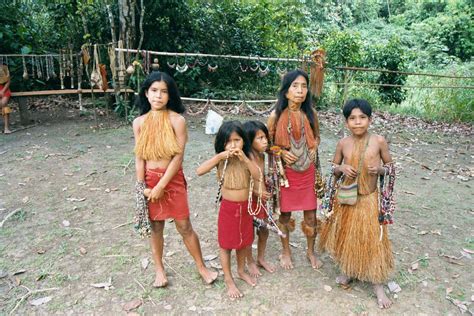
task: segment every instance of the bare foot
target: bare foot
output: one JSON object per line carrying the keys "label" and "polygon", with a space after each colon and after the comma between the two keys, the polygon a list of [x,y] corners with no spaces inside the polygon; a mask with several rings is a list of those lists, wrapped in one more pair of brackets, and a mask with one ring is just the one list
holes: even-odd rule
{"label": "bare foot", "polygon": [[263,276],[262,275],[254,261],[250,263],[248,263],[247,268],[247,269],[249,273],[253,278],[257,278],[261,276]]}
{"label": "bare foot", "polygon": [[227,289],[227,295],[230,297],[228,298],[234,299],[243,297],[243,294],[239,291],[234,282],[233,279],[229,279],[231,280],[225,280],[225,282]]}
{"label": "bare foot", "polygon": [[266,271],[270,273],[274,273],[276,270],[276,268],[271,264],[265,261],[265,259],[257,259],[257,262],[259,266],[263,267]]}
{"label": "bare foot", "polygon": [[240,279],[241,279],[250,285],[254,287],[255,285],[256,287],[256,282],[257,282],[256,278],[253,277],[243,271],[242,272],[238,271],[238,275]]}
{"label": "bare foot", "polygon": [[209,270],[205,267],[198,269],[199,273],[206,284],[211,284],[216,280],[218,276],[218,272]]}
{"label": "bare foot", "polygon": [[145,197],[149,198],[147,197],[149,197],[151,193],[151,189],[147,188],[146,188],[143,193]]}
{"label": "bare foot", "polygon": [[307,257],[310,262],[313,269],[318,269],[322,267],[323,265],[323,263],[313,254],[311,254],[307,253]]}
{"label": "bare foot", "polygon": [[12,131],[8,129],[4,129],[4,134],[11,134],[12,132]]}
{"label": "bare foot", "polygon": [[158,288],[163,288],[167,286],[168,285],[168,281],[165,272],[162,270],[157,270],[155,280],[153,284],[153,287]]}
{"label": "bare foot", "polygon": [[285,254],[281,253],[279,257],[280,260],[280,264],[282,268],[288,270],[293,269],[293,263],[292,265],[291,255],[289,254]]}
{"label": "bare foot", "polygon": [[341,275],[336,277],[336,283],[344,287],[348,286],[352,281],[353,280],[349,277],[345,275]]}
{"label": "bare foot", "polygon": [[379,306],[379,308],[384,309],[388,308],[392,305],[392,301],[387,297],[384,291],[383,286],[382,284],[373,284],[374,292],[376,294],[377,298],[377,302]]}

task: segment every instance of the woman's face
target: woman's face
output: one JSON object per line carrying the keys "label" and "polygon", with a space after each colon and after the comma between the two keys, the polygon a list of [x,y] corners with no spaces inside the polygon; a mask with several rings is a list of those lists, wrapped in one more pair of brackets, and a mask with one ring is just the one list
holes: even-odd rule
{"label": "woman's face", "polygon": [[225,150],[238,149],[243,149],[244,142],[243,141],[242,137],[236,132],[232,132],[227,141],[225,145]]}
{"label": "woman's face", "polygon": [[258,130],[252,143],[252,149],[260,153],[262,153],[266,151],[268,146],[268,140],[265,134],[262,130]]}
{"label": "woman's face", "polygon": [[293,103],[300,104],[304,102],[306,98],[308,92],[308,88],[306,80],[302,75],[300,75],[292,82],[286,94],[289,104]]}
{"label": "woman's face", "polygon": [[151,110],[162,110],[166,109],[166,106],[169,100],[169,96],[167,84],[163,81],[155,81],[145,93],[146,96],[151,106]]}

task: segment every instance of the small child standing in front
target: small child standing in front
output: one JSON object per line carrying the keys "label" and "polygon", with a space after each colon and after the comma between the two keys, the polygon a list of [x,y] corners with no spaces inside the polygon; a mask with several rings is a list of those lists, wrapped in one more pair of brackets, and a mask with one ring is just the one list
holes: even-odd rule
{"label": "small child standing in front", "polygon": [[251,177],[257,182],[260,177],[259,171],[256,164],[249,159],[250,151],[250,144],[242,125],[239,121],[228,121],[221,126],[216,136],[215,145],[216,155],[199,166],[197,170],[199,176],[207,173],[216,167],[219,184],[219,192],[218,199],[222,196],[218,218],[218,239],[220,250],[220,258],[224,274],[224,279],[227,289],[227,295],[232,299],[243,297],[234,281],[231,270],[231,250],[236,249],[238,277],[252,286],[256,286],[256,279],[245,272],[245,261],[251,251],[251,246],[253,242],[253,224],[252,209],[248,202]]}
{"label": "small child standing in front", "polygon": [[[251,145],[251,159],[258,167],[261,174],[265,169],[265,153],[268,148],[269,133],[265,125],[259,121],[248,121],[244,123],[244,128]],[[268,228],[262,226],[257,229],[258,242],[257,247],[257,262],[256,264],[252,256],[252,251],[247,259],[249,273],[254,277],[261,276],[261,274],[258,270],[257,265],[264,268],[267,271],[271,273],[275,272],[275,267],[265,260],[265,251],[269,233]],[[253,203],[252,207],[255,213],[256,211],[255,217],[268,222],[268,211],[264,204],[267,200],[271,198],[271,194],[268,192],[264,175],[262,174],[263,183],[256,182],[253,188]]]}
{"label": "small child standing in front", "polygon": [[369,133],[368,129],[372,121],[372,110],[370,105],[366,100],[355,99],[347,101],[343,109],[343,113],[346,120],[346,125],[352,134],[342,139],[338,142],[333,160],[335,177],[343,176],[342,183],[336,191],[331,215],[322,228],[320,236],[320,247],[331,253],[343,274],[336,278],[336,283],[347,286],[352,279],[356,279],[372,283],[379,307],[383,309],[390,307],[392,303],[385,293],[383,286],[394,267],[394,262],[386,224],[392,222],[391,217],[387,219],[381,209],[386,203],[379,204],[379,193],[377,187],[378,176],[388,175],[394,178],[394,170],[387,142],[383,136]]}

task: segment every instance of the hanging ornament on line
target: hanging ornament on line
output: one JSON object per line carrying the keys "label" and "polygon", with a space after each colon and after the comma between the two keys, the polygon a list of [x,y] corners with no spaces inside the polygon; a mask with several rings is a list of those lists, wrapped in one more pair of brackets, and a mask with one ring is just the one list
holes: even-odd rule
{"label": "hanging ornament on line", "polygon": [[208,61],[208,59],[206,59],[202,61],[199,59],[199,56],[197,59],[197,62],[199,66],[203,66],[207,65]]}
{"label": "hanging ornament on line", "polygon": [[170,63],[168,60],[167,63],[168,67],[172,69],[175,69],[178,63],[177,58],[177,56],[175,56],[175,61],[174,63]]}
{"label": "hanging ornament on line", "polygon": [[259,70],[260,67],[259,63],[255,63],[255,67],[249,66],[249,67],[252,72],[257,72],[255,71]]}
{"label": "hanging ornament on line", "polygon": [[187,71],[188,70],[188,66],[185,62],[183,65],[183,66],[178,65],[180,64],[176,64],[176,70],[181,73],[183,73]]}
{"label": "hanging ornament on line", "polygon": [[239,65],[242,72],[247,72],[248,68],[248,65],[242,65],[241,61],[240,63],[239,61]]}
{"label": "hanging ornament on line", "polygon": [[135,71],[135,67],[131,64],[127,67],[126,71],[128,75],[132,75]]}
{"label": "hanging ornament on line", "polygon": [[153,61],[153,63],[151,65],[152,70],[154,71],[158,71],[160,67],[158,58],[154,58]]}
{"label": "hanging ornament on line", "polygon": [[23,78],[24,80],[28,80],[29,79],[28,70],[27,70],[25,58],[23,56],[22,60],[23,66]]}
{"label": "hanging ornament on line", "polygon": [[214,66],[210,64],[208,64],[208,71],[211,72],[216,72],[216,71],[218,67],[218,66],[217,62]]}
{"label": "hanging ornament on line", "polygon": [[263,69],[262,70],[262,66],[260,63],[259,68],[258,75],[261,77],[267,76],[270,71],[270,69],[269,65],[265,65],[267,66]]}

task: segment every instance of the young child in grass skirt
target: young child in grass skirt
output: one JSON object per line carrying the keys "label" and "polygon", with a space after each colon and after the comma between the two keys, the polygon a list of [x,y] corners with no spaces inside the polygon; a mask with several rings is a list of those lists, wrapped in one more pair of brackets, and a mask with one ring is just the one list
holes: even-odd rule
{"label": "young child in grass skirt", "polygon": [[[380,308],[388,308],[392,303],[386,295],[382,284],[386,282],[394,266],[394,262],[387,228],[380,213],[377,185],[378,176],[386,174],[389,169],[394,176],[392,160],[386,140],[381,136],[369,133],[368,129],[371,122],[372,109],[366,100],[355,99],[347,102],[343,110],[347,127],[350,131],[351,135],[340,140],[337,145],[333,162],[335,166],[334,173],[335,177],[344,176],[342,183],[336,192],[332,211],[329,217],[322,227],[320,234],[319,247],[331,253],[343,274],[336,278],[336,282],[346,286],[352,279],[356,279],[372,283],[377,297],[377,302]],[[354,192],[355,204],[351,205],[344,203],[354,203],[354,201],[348,202],[347,197],[351,195],[342,191],[341,186],[353,184],[357,182],[357,188]]]}
{"label": "young child in grass skirt", "polygon": [[256,278],[245,272],[245,261],[249,254],[253,240],[253,210],[249,204],[250,180],[258,181],[260,175],[257,165],[249,159],[250,145],[241,123],[237,121],[227,121],[220,127],[215,140],[215,155],[197,168],[197,175],[204,175],[217,166],[217,176],[219,183],[219,192],[216,204],[222,196],[218,217],[218,241],[220,249],[220,259],[224,274],[224,279],[227,289],[227,294],[232,300],[243,296],[234,281],[231,270],[231,250],[236,250],[238,277],[252,286],[256,286]]}
{"label": "young child in grass skirt", "polygon": [[135,138],[136,174],[137,178],[136,193],[137,201],[136,228],[142,236],[149,236],[156,273],[154,287],[167,287],[168,282],[163,264],[163,254],[164,240],[163,233],[166,219],[172,218],[178,231],[181,235],[186,246],[195,261],[199,273],[206,283],[211,284],[217,277],[217,273],[207,269],[203,260],[199,240],[190,222],[186,183],[182,168],[182,164],[187,135],[186,123],[184,117],[180,114],[185,111],[175,82],[168,74],[161,72],[152,72],[143,83],[137,102],[142,114],[133,121],[133,129]]}

